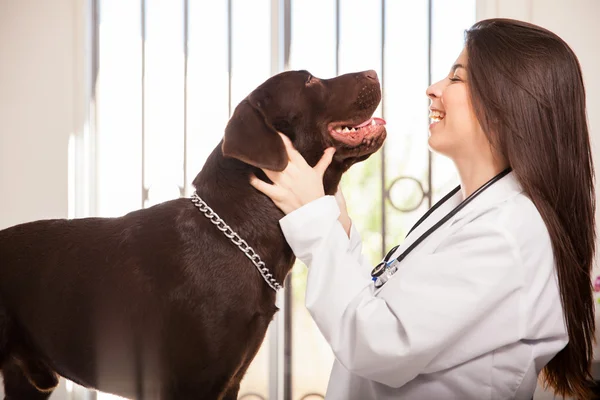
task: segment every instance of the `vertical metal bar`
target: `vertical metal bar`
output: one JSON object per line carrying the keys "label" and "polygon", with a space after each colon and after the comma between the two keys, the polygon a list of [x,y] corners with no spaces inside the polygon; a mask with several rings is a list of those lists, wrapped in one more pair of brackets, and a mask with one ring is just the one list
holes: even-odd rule
{"label": "vertical metal bar", "polygon": [[[141,115],[142,121],[141,126],[142,156],[141,154],[142,172],[142,206],[144,208],[145,203],[148,198],[148,191],[145,180],[145,95],[145,64],[146,60],[145,56],[146,36],[146,13],[147,9],[146,4],[146,0],[141,0],[141,38],[142,42],[141,53],[142,62],[141,69],[142,67],[141,92]],[[143,369],[141,357],[141,351],[137,341],[135,339],[133,344],[135,376],[136,380],[135,385],[135,390],[138,398],[144,398],[143,383]]]}
{"label": "vertical metal bar", "polygon": [[[428,0],[428,50],[427,48],[428,56],[428,86],[432,85],[432,0]],[[432,206],[433,191],[432,182],[432,152],[428,150],[428,162],[427,183],[428,187],[427,191],[428,207],[431,208]],[[427,113],[427,121],[429,121],[429,117]]]}
{"label": "vertical metal bar", "polygon": [[[381,159],[381,183],[382,187],[381,200],[381,230],[382,234],[381,245],[382,257],[384,257],[387,250],[386,239],[387,226],[386,213],[387,185],[386,181],[385,142],[381,149],[380,155]],[[385,99],[383,95],[385,92],[385,59],[386,15],[386,0],[381,0],[381,72],[380,82],[382,90],[381,108],[382,118],[385,119]]]}
{"label": "vertical metal bar", "polygon": [[184,54],[184,79],[183,86],[184,84],[183,115],[184,120],[183,123],[183,184],[181,196],[186,196],[188,191],[187,159],[188,131],[188,120],[187,116],[188,109],[187,105],[188,99],[188,63],[189,21],[189,0],[182,0],[184,7],[184,23],[183,32],[184,36],[183,40]]}
{"label": "vertical metal bar", "polygon": [[283,69],[284,71],[289,69],[289,65],[291,49],[291,11],[291,0],[284,0],[283,13],[283,30],[284,34],[283,41]]}
{"label": "vertical metal bar", "polygon": [[292,400],[292,395],[293,384],[292,375],[293,340],[292,333],[292,312],[293,290],[291,277],[292,273],[291,272],[287,280],[286,278],[284,295],[285,297],[283,319],[284,317],[283,352],[283,400]]}
{"label": "vertical metal bar", "polygon": [[146,59],[145,55],[146,35],[146,0],[141,0],[141,75],[141,148],[141,190],[141,207],[143,208],[148,197],[148,191],[146,187],[145,176],[145,85],[145,78],[146,80],[145,71],[145,65]]}
{"label": "vertical metal bar", "polygon": [[[145,203],[148,198],[148,188],[146,187],[145,176],[145,89],[146,84],[145,67],[146,58],[145,49],[147,36],[146,25],[147,13],[146,15],[147,7],[146,0],[141,0],[141,38],[142,42],[141,53],[142,62],[141,63],[142,72],[141,87],[141,115],[142,121],[141,126],[142,156],[141,154],[142,172],[142,208],[144,208]],[[144,398],[143,383],[143,368],[139,345],[137,340],[134,340],[134,347],[133,345],[134,357],[135,379],[136,377],[135,387],[137,398]]]}
{"label": "vertical metal bar", "polygon": [[97,84],[99,68],[99,22],[100,24],[99,17],[100,9],[99,0],[90,0],[91,4],[91,37],[91,70],[90,95],[92,100],[96,101],[97,95]]}
{"label": "vertical metal bar", "polygon": [[[283,346],[284,350],[283,359],[283,400],[292,400],[293,384],[292,374],[293,372],[292,364],[293,352],[293,322],[292,318],[293,312],[293,288],[291,274],[286,281],[284,308],[284,341]],[[279,54],[280,62],[280,72],[289,69],[289,63],[291,43],[291,0],[281,0],[279,4],[279,41],[281,50]]]}
{"label": "vertical metal bar", "polygon": [[[284,311],[276,315],[270,326],[269,340],[270,360],[269,398],[288,400],[292,400],[292,345],[293,339],[292,335],[293,327],[292,322],[293,291],[291,278],[285,280],[285,289],[282,294],[277,296],[277,306]],[[291,0],[271,0],[271,76],[289,69],[289,64],[291,45]]]}
{"label": "vertical metal bar", "polygon": [[[89,216],[95,216],[97,212],[96,206],[97,202],[97,178],[96,143],[97,121],[96,116],[97,106],[97,87],[99,70],[100,50],[99,46],[100,0],[90,0],[85,4],[88,8],[87,12],[89,16],[88,27],[90,51],[91,52],[89,65],[86,78],[88,99],[88,119],[89,130],[87,134],[89,141],[89,147],[85,146],[85,137],[79,142],[79,146],[77,150],[76,157],[81,157],[82,161],[75,164],[84,168],[86,163],[90,169],[89,173],[83,177],[80,185],[78,185],[77,192],[85,188],[85,180],[90,179],[88,188],[91,193],[81,193],[81,196],[87,200],[88,209],[81,207],[81,202],[79,202],[76,217]],[[76,384],[72,383],[72,392],[70,393],[69,400],[96,400],[97,395],[96,391],[90,390]]]}
{"label": "vertical metal bar", "polygon": [[228,115],[231,116],[232,112],[232,0],[227,0],[227,38],[228,72]]}
{"label": "vertical metal bar", "polygon": [[[292,376],[293,374],[292,362],[293,354],[293,322],[292,318],[293,310],[293,288],[291,274],[286,283],[285,297],[284,330],[284,360],[283,365],[284,371],[284,400],[292,400],[293,384]],[[282,12],[281,25],[281,33],[284,35],[280,39],[283,45],[282,58],[282,70],[289,70],[289,65],[291,42],[291,0],[283,0],[283,9],[279,11]]]}
{"label": "vertical metal bar", "polygon": [[[291,318],[292,290],[291,279],[287,278],[285,282],[285,290],[277,295],[276,305],[284,311],[275,316],[270,326],[269,348],[270,352],[269,378],[269,399],[286,400],[291,400],[291,375],[292,323]],[[289,1],[283,0],[271,0],[271,76],[286,70],[289,64],[289,40],[286,33],[288,28],[286,12],[289,7]]]}
{"label": "vertical metal bar", "polygon": [[340,67],[339,69],[340,61],[339,63],[340,57],[340,0],[335,0],[335,5],[336,9],[335,11],[336,15],[335,20],[336,35],[335,54],[335,76],[339,75]]}
{"label": "vertical metal bar", "polygon": [[[276,294],[276,306],[283,311],[275,315],[269,326],[269,377],[268,384],[269,392],[267,398],[281,400],[283,396],[283,359],[285,351],[282,348],[284,341],[284,324],[285,314],[287,311],[285,307],[286,297],[286,293],[289,287],[289,282],[285,281],[283,294],[281,291]],[[279,10],[279,0],[270,0],[271,12],[270,28],[271,36],[270,41],[271,51],[270,74],[273,75],[279,72],[279,34],[279,20],[278,16]]]}
{"label": "vertical metal bar", "polygon": [[93,390],[87,390],[83,397],[84,397],[85,400],[97,400],[97,392]]}

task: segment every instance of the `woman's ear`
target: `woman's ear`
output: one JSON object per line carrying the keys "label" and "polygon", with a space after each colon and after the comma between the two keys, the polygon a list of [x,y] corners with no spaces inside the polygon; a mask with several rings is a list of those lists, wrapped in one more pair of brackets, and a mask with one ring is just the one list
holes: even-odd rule
{"label": "woman's ear", "polygon": [[249,100],[243,100],[236,108],[226,127],[222,147],[224,156],[238,159],[246,163],[259,168],[264,168],[275,171],[283,171],[288,163],[288,156],[283,142],[276,130],[268,124],[261,112],[250,104]]}

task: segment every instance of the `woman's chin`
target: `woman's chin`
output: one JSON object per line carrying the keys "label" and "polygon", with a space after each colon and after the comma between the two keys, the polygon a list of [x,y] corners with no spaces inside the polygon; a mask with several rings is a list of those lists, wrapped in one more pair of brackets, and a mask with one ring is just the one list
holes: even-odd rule
{"label": "woman's chin", "polygon": [[429,146],[433,151],[437,152],[441,152],[445,146],[445,142],[447,141],[447,135],[443,134],[444,126],[444,120],[440,120],[442,121],[438,121],[432,122],[429,126],[429,135],[428,140]]}
{"label": "woman's chin", "polygon": [[440,137],[439,132],[433,134],[430,130],[430,134],[428,140],[428,146],[431,151],[438,154],[445,155],[447,154],[448,143],[444,143],[443,137]]}

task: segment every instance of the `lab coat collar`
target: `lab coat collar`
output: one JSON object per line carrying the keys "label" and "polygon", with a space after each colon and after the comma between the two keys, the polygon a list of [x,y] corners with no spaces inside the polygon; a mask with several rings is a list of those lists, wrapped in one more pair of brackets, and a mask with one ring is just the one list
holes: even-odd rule
{"label": "lab coat collar", "polygon": [[[442,226],[435,231],[424,243],[427,242],[426,246],[434,248],[436,243],[449,233],[448,229],[452,227],[461,220],[468,221],[469,219],[464,217],[473,215],[489,209],[497,205],[522,192],[522,188],[516,179],[513,172],[512,171],[490,186],[476,197]],[[390,259],[394,258],[406,250],[410,245],[463,201],[462,194],[460,190],[443,203],[417,227],[406,237],[404,241],[391,256]]]}
{"label": "lab coat collar", "polygon": [[[523,188],[512,171],[505,176],[490,186],[482,192],[454,216],[450,221],[449,227],[453,225],[457,222],[474,213],[479,213],[482,211],[490,209],[498,205],[523,192]],[[462,195],[460,191],[456,194],[462,202]]]}

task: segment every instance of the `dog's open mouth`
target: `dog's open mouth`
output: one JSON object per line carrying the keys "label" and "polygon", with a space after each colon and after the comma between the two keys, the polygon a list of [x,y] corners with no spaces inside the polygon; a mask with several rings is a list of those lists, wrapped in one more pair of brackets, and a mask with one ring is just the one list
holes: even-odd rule
{"label": "dog's open mouth", "polygon": [[335,122],[329,124],[328,129],[330,136],[337,141],[342,143],[349,147],[353,148],[362,145],[367,145],[374,139],[378,137],[385,132],[385,126],[386,122],[381,118],[373,117],[361,123],[357,124],[350,122]]}

